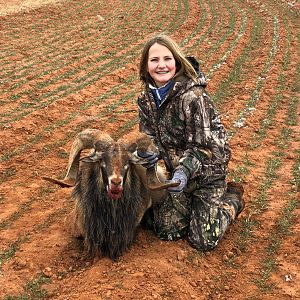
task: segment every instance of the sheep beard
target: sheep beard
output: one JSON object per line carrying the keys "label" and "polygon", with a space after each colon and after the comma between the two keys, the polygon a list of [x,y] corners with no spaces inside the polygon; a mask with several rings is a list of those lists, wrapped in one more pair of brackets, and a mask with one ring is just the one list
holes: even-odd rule
{"label": "sheep beard", "polygon": [[140,184],[136,176],[128,171],[122,197],[117,200],[112,200],[107,196],[107,192],[104,186],[101,169],[96,168],[87,168],[88,173],[83,176],[80,171],[79,178],[73,192],[73,197],[79,199],[83,212],[83,225],[85,233],[85,241],[89,254],[94,255],[100,252],[103,256],[107,256],[114,260],[124,253],[124,251],[128,250],[133,242],[135,235],[138,210],[141,205],[142,199],[140,193]]}

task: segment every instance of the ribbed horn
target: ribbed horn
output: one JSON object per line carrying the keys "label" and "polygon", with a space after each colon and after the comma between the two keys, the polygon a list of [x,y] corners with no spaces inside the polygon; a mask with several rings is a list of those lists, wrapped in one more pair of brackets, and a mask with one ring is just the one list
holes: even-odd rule
{"label": "ribbed horn", "polygon": [[85,149],[89,149],[94,148],[96,142],[100,141],[105,143],[109,143],[113,140],[108,134],[104,133],[99,130],[95,129],[86,129],[78,134],[72,145],[70,153],[69,158],[66,176],[65,175],[64,181],[70,182],[75,184],[79,167],[79,162],[81,151]]}
{"label": "ribbed horn", "polygon": [[75,185],[77,178],[77,172],[78,174],[80,155],[82,150],[95,148],[95,144],[109,144],[113,141],[111,137],[107,134],[103,133],[99,130],[95,129],[87,129],[77,134],[77,135],[73,143],[70,151],[68,163],[66,176],[63,180],[59,180],[54,178],[43,176],[43,179],[59,185],[63,187],[71,187]]}

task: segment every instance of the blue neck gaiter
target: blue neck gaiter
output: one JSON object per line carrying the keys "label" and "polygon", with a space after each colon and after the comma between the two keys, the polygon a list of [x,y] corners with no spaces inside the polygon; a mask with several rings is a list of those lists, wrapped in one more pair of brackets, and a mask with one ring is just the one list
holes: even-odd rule
{"label": "blue neck gaiter", "polygon": [[154,98],[157,108],[159,108],[165,99],[166,99],[167,95],[172,87],[174,82],[173,80],[169,80],[164,86],[157,88],[149,84],[149,88],[150,88],[152,93],[154,97]]}

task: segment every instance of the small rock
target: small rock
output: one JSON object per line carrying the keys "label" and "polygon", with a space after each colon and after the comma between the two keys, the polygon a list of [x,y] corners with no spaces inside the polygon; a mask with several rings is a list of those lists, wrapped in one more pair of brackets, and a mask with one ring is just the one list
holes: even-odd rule
{"label": "small rock", "polygon": [[229,260],[228,256],[225,254],[223,256],[223,261],[228,262]]}
{"label": "small rock", "polygon": [[27,264],[26,260],[24,260],[18,257],[16,257],[15,260],[14,265],[14,269],[19,270],[24,269],[27,265]]}
{"label": "small rock", "polygon": [[234,257],[234,253],[230,251],[227,253],[228,258],[233,258]]}
{"label": "small rock", "polygon": [[288,275],[285,275],[285,280],[286,282],[291,281],[292,281],[292,276],[290,274],[286,274]]}
{"label": "small rock", "polygon": [[184,256],[180,254],[177,255],[177,260],[179,261],[183,261],[184,260]]}
{"label": "small rock", "polygon": [[97,19],[100,21],[104,21],[105,20],[104,17],[100,16],[102,15],[97,15]]}
{"label": "small rock", "polygon": [[230,287],[226,285],[225,284],[224,289],[227,291],[231,290],[230,289]]}
{"label": "small rock", "polygon": [[198,267],[199,265],[199,260],[197,257],[195,259],[194,257],[192,261],[193,265]]}
{"label": "small rock", "polygon": [[197,283],[193,281],[191,281],[190,284],[192,287],[197,287]]}
{"label": "small rock", "polygon": [[179,261],[183,261],[186,257],[186,252],[181,250],[182,251],[179,251],[178,255],[177,253],[177,258]]}
{"label": "small rock", "polygon": [[54,274],[52,274],[52,269],[50,267],[46,267],[43,271],[44,275],[48,277],[50,277]]}
{"label": "small rock", "polygon": [[144,277],[145,274],[142,272],[136,272],[131,274],[133,275],[131,276],[136,277]]}

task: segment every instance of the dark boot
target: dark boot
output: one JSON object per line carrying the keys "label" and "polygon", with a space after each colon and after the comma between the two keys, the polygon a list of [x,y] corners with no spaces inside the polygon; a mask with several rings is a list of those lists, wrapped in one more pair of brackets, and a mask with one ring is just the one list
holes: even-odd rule
{"label": "dark boot", "polygon": [[233,182],[229,182],[227,185],[226,197],[225,195],[225,197],[228,202],[230,202],[234,205],[236,212],[236,218],[242,212],[245,207],[245,203],[243,198],[244,190],[242,185],[238,183]]}

